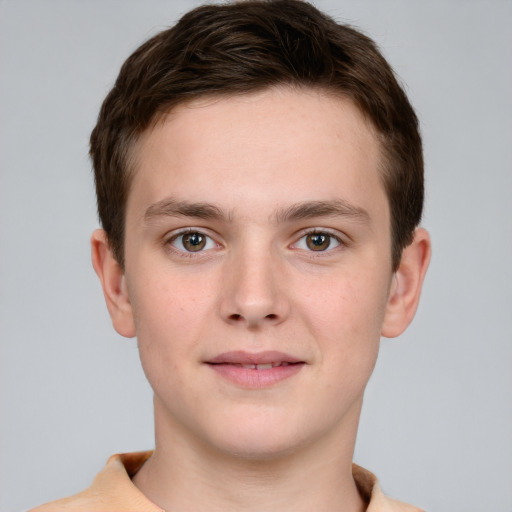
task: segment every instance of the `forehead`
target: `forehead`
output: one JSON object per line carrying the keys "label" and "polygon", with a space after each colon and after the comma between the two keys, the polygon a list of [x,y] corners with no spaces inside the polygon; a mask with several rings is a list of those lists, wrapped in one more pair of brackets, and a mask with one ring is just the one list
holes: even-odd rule
{"label": "forehead", "polygon": [[[351,100],[316,90],[282,87],[239,96],[201,98],[175,108],[142,136],[135,149],[135,172],[128,201],[128,210],[137,195],[137,203],[153,203],[170,195],[192,201],[202,201],[213,196],[219,201],[236,207],[235,197],[246,197],[266,205],[272,200],[285,206],[286,198],[294,202],[312,200],[346,199],[345,195],[362,196],[370,190],[382,196],[384,192],[379,171],[380,144],[373,128]],[[360,198],[352,196],[351,200],[357,202]]]}

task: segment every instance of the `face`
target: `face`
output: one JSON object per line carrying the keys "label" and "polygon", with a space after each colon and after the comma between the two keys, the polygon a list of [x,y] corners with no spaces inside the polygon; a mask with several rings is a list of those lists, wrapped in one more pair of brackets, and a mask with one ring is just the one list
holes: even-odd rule
{"label": "face", "polygon": [[355,433],[363,392],[376,360],[381,332],[388,312],[392,285],[389,207],[378,170],[380,157],[378,140],[353,103],[314,91],[282,88],[238,97],[203,100],[178,107],[143,137],[136,151],[137,167],[127,203],[125,252],[126,265],[120,291],[127,296],[124,316],[113,323],[123,335],[137,334],[142,365],[154,391],[157,429],[188,438],[193,443],[240,456],[267,457]]}

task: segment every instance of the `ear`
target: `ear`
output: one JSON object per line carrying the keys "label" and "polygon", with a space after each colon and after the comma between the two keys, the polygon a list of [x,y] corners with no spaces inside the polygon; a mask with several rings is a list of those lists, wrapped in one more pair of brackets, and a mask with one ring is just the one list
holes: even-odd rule
{"label": "ear", "polygon": [[404,249],[399,267],[393,277],[381,334],[385,337],[393,338],[401,334],[407,327],[413,319],[418,305],[424,278],[429,264],[431,253],[431,244],[428,232],[422,228],[417,228],[412,243]]}
{"label": "ear", "polygon": [[92,262],[94,269],[100,280],[102,287],[107,307],[115,330],[124,337],[135,337],[135,326],[133,313],[126,284],[126,279],[123,271],[113,254],[109,244],[104,230],[98,229],[93,232],[91,239],[91,248]]}

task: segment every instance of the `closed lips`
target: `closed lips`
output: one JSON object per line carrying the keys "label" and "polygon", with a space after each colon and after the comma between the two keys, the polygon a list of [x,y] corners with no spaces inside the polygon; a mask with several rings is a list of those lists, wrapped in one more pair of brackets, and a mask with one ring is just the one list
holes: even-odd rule
{"label": "closed lips", "polygon": [[233,366],[240,367],[246,369],[265,370],[277,367],[287,366],[293,364],[303,364],[299,362],[293,363],[286,361],[282,362],[276,362],[256,364],[250,363],[209,363],[212,364],[228,364]]}
{"label": "closed lips", "polygon": [[233,351],[221,354],[205,361],[207,364],[216,365],[232,365],[248,369],[255,369],[262,370],[276,367],[287,366],[296,364],[305,363],[305,361],[291,355],[276,351],[266,351],[257,353],[253,353],[242,351]]}

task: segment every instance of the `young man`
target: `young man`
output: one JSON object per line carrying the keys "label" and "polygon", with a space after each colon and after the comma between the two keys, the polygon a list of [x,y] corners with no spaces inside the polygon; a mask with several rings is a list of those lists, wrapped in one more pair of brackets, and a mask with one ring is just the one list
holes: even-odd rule
{"label": "young man", "polygon": [[374,475],[351,463],[363,395],[377,357],[380,336],[395,337],[402,333],[414,316],[430,255],[429,235],[419,226],[423,200],[423,161],[416,116],[390,68],[371,40],[349,27],[339,25],[303,1],[274,1],[202,6],[185,15],[176,26],[146,41],[124,64],[116,83],[104,103],[90,141],[102,229],[92,235],[92,257],[115,329],[125,337],[137,336],[142,365],[154,392],[156,442],[154,451],[113,456],[86,492],[40,507],[36,511],[218,511],[255,510],[367,512],[419,510],[384,496]]}

